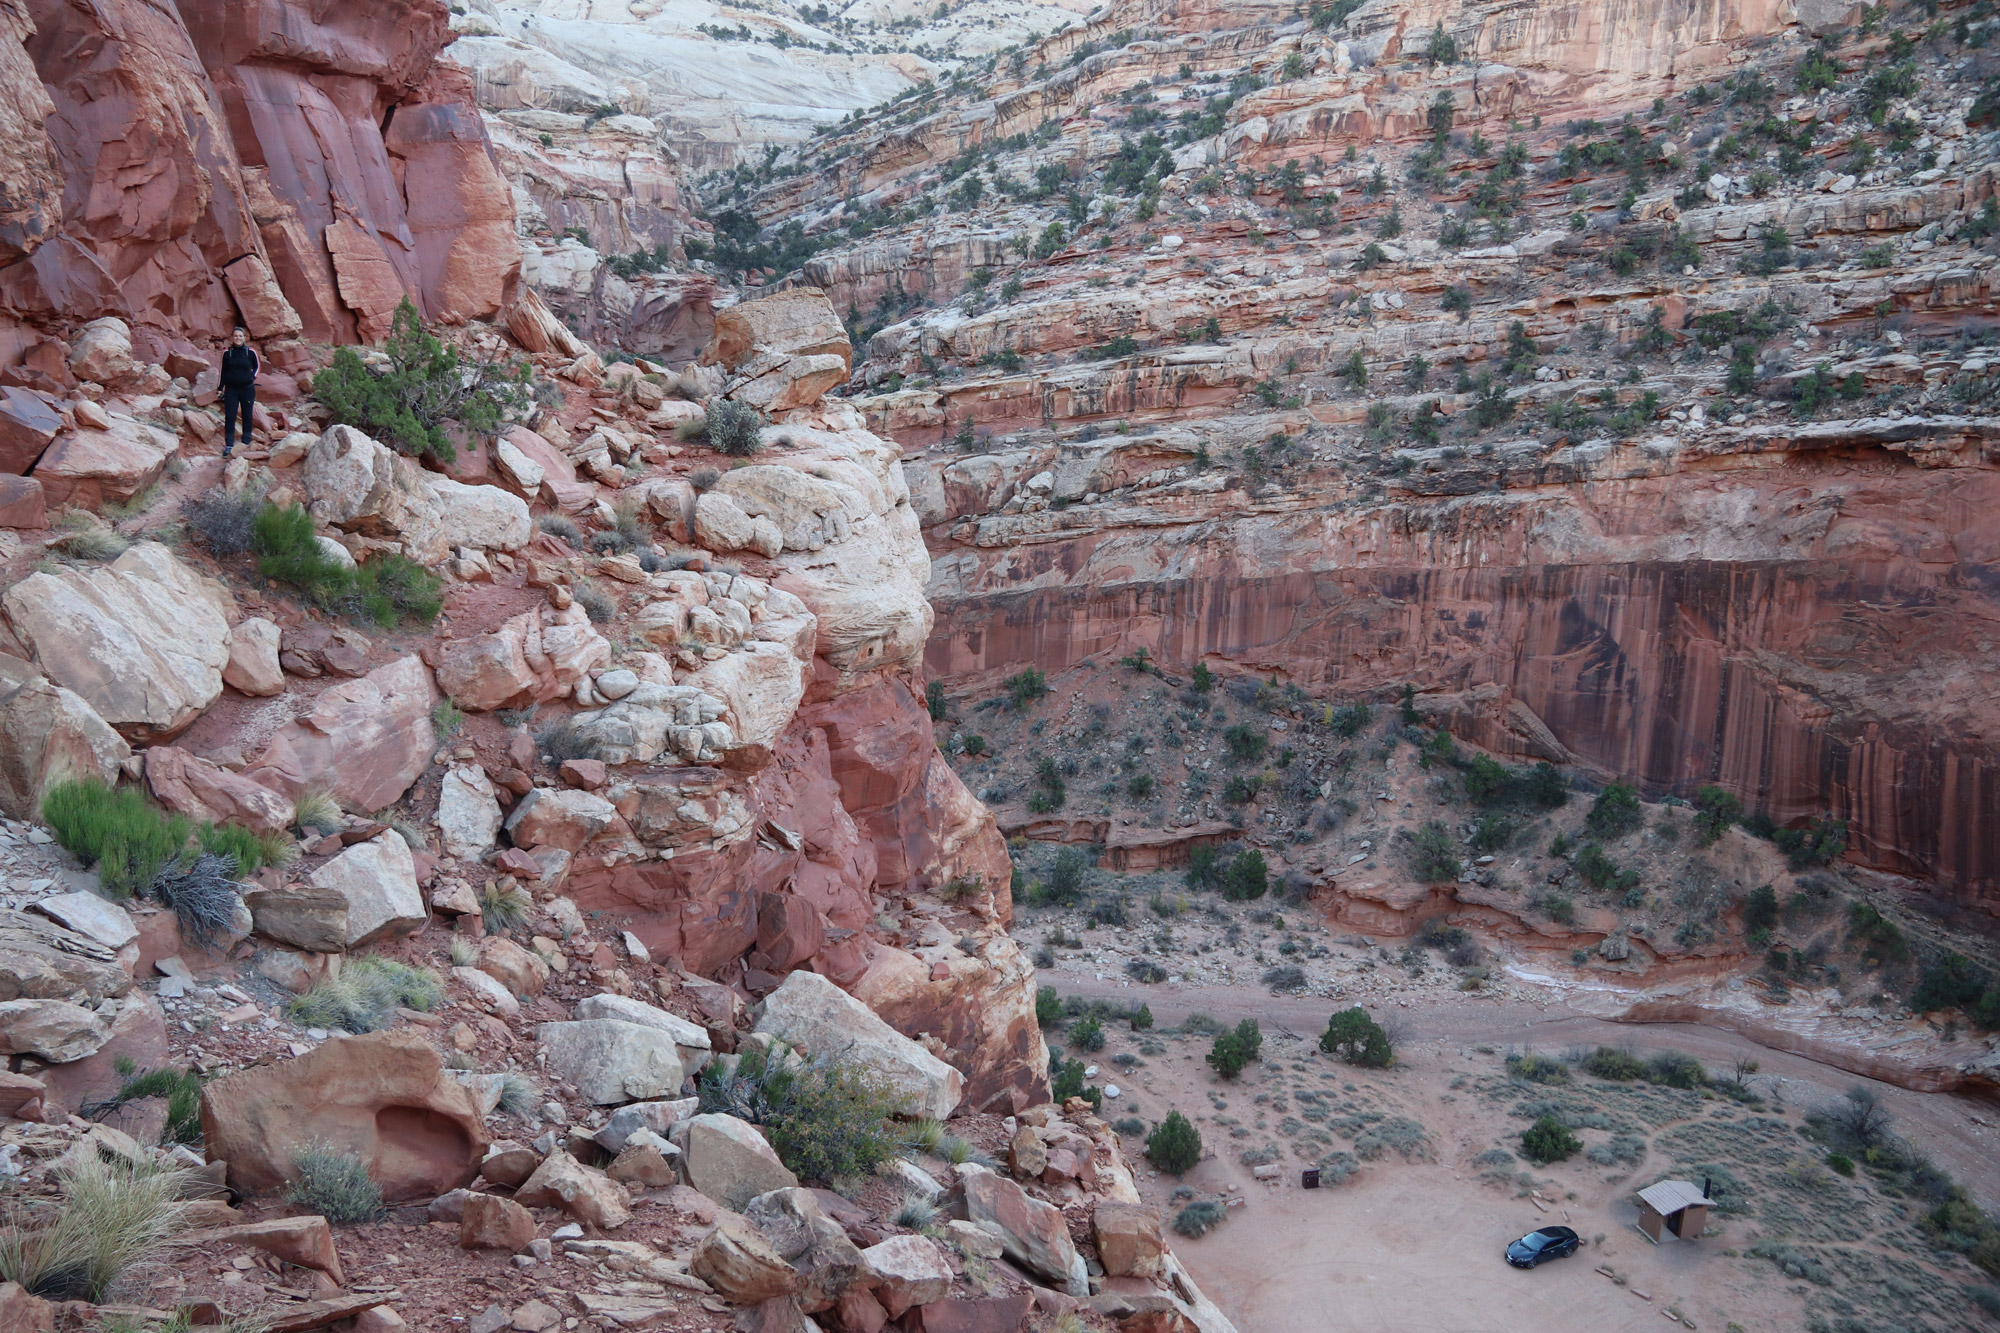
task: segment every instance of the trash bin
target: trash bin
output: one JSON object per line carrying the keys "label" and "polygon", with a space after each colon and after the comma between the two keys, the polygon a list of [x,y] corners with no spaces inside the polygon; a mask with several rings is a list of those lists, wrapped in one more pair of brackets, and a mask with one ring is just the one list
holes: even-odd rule
{"label": "trash bin", "polygon": [[1320,1188],[1320,1170],[1316,1167],[1304,1169],[1302,1173],[1302,1187],[1309,1190]]}

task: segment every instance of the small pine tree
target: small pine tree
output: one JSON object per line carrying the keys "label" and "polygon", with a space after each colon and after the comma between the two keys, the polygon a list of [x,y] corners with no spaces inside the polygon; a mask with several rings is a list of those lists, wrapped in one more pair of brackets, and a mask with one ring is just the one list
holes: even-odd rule
{"label": "small pine tree", "polygon": [[1147,1004],[1142,1003],[1138,1010],[1132,1014],[1130,1021],[1131,1027],[1134,1031],[1141,1031],[1153,1028],[1155,1021],[1154,1017]]}
{"label": "small pine tree", "polygon": [[1393,1061],[1393,1045],[1387,1033],[1359,1005],[1331,1016],[1327,1029],[1320,1041],[1320,1049],[1350,1064],[1366,1068],[1387,1068]]}
{"label": "small pine tree", "polygon": [[1523,1157],[1538,1165],[1544,1165],[1570,1157],[1580,1150],[1582,1145],[1578,1137],[1551,1115],[1544,1115],[1522,1134],[1521,1144]]}
{"label": "small pine tree", "polygon": [[1198,1164],[1202,1150],[1202,1140],[1196,1127],[1179,1111],[1172,1111],[1147,1138],[1146,1157],[1158,1169],[1172,1175],[1181,1175]]}
{"label": "small pine tree", "polygon": [[1206,1059],[1219,1076],[1226,1080],[1234,1080],[1250,1060],[1234,1030],[1217,1035]]}

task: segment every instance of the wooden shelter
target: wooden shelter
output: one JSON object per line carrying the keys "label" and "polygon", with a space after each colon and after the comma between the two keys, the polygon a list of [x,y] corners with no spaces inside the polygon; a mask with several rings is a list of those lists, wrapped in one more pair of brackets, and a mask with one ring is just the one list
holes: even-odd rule
{"label": "wooden shelter", "polygon": [[1656,1243],[1662,1240],[1663,1229],[1678,1238],[1692,1240],[1700,1237],[1706,1229],[1711,1200],[1706,1187],[1679,1180],[1663,1180],[1639,1192],[1639,1227]]}

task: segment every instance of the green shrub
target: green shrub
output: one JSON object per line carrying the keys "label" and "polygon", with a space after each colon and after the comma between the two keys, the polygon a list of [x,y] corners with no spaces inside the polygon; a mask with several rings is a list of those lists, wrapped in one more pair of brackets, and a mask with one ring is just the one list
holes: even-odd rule
{"label": "green shrub", "polygon": [[1372,709],[1367,703],[1357,703],[1344,706],[1328,713],[1328,725],[1335,734],[1343,738],[1352,738],[1360,734],[1372,722]]}
{"label": "green shrub", "polygon": [[1091,1052],[1101,1050],[1107,1042],[1100,1021],[1095,1017],[1086,1017],[1073,1024],[1068,1031],[1069,1044],[1076,1049]]}
{"label": "green shrub", "polygon": [[1361,1006],[1333,1013],[1318,1045],[1322,1051],[1334,1055],[1346,1063],[1367,1068],[1387,1068],[1393,1061],[1393,1045],[1386,1031],[1369,1016]]}
{"label": "green shrub", "polygon": [[526,411],[532,403],[531,370],[525,362],[509,366],[480,360],[462,361],[458,352],[425,332],[415,306],[406,296],[395,311],[391,335],[382,348],[392,363],[384,373],[371,372],[352,347],[337,348],[331,363],[314,377],[313,393],[336,423],[351,425],[409,454],[433,456],[447,463],[456,457],[456,448],[443,426],[451,421],[470,434],[489,438],[510,418]]}
{"label": "green shrub", "polygon": [[508,886],[495,882],[486,887],[479,900],[483,928],[490,934],[502,934],[519,929],[527,923],[533,907],[532,898],[519,886]]}
{"label": "green shrub", "polygon": [[1240,764],[1254,762],[1263,758],[1268,746],[1268,738],[1262,730],[1239,722],[1228,727],[1222,733],[1231,761]]}
{"label": "green shrub", "polygon": [[1036,1001],[1036,1015],[1039,1026],[1046,1028],[1059,1021],[1062,1013],[1061,1000],[1054,986],[1045,986],[1038,987]]}
{"label": "green shrub", "polygon": [[1222,891],[1225,898],[1232,901],[1249,901],[1263,897],[1268,890],[1270,879],[1264,857],[1257,850],[1246,850],[1233,858],[1222,878]]}
{"label": "green shrub", "polygon": [[1045,890],[1046,900],[1061,905],[1074,904],[1082,895],[1087,886],[1089,866],[1088,857],[1079,847],[1066,846],[1059,850],[1052,864]]}
{"label": "green shrub", "polygon": [[158,871],[183,852],[193,831],[193,823],[185,817],[165,812],[150,804],[136,788],[113,789],[94,777],[60,782],[51,788],[43,800],[42,816],[58,843],[87,864],[96,864],[103,887],[114,896],[126,897],[147,891]]}
{"label": "green shrub", "polygon": [[1249,1061],[1235,1033],[1231,1030],[1216,1037],[1206,1059],[1219,1076],[1227,1080],[1234,1080]]}
{"label": "green shrub", "polygon": [[1613,781],[1599,793],[1585,821],[1587,830],[1596,837],[1611,840],[1637,829],[1643,822],[1643,812],[1635,788],[1628,784]]}
{"label": "green shrub", "polygon": [[1409,858],[1411,871],[1419,879],[1426,882],[1437,883],[1456,879],[1462,868],[1456,845],[1449,832],[1441,822],[1433,820],[1425,823],[1413,836]]}
{"label": "green shrub", "polygon": [[1708,1086],[1710,1081],[1703,1066],[1697,1058],[1680,1051],[1664,1051],[1653,1056],[1647,1063],[1646,1079],[1656,1084],[1687,1090],[1695,1090]]}
{"label": "green shrub", "polygon": [[1565,1085],[1571,1083],[1571,1075],[1567,1066],[1555,1058],[1530,1052],[1523,1054],[1511,1054],[1505,1058],[1505,1067],[1510,1078],[1543,1085]]}
{"label": "green shrub", "polygon": [[1153,1028],[1155,1022],[1154,1017],[1148,1005],[1143,1002],[1132,1014],[1129,1021],[1133,1031],[1143,1031]]}
{"label": "green shrub", "polygon": [[386,1027],[398,1006],[425,1012],[435,1007],[443,995],[442,983],[435,973],[377,955],[349,956],[338,977],[324,981],[290,1003],[286,1015],[301,1027],[336,1028],[359,1034]]}
{"label": "green shrub", "polygon": [[1544,1115],[1521,1134],[1521,1152],[1523,1157],[1538,1165],[1545,1165],[1571,1157],[1582,1148],[1581,1140],[1552,1115]]}
{"label": "green shrub", "polygon": [[753,405],[720,398],[710,403],[706,409],[700,433],[715,450],[728,456],[745,457],[753,455],[760,446],[760,434],[765,422],[760,412]]}
{"label": "green shrub", "polygon": [[1582,1061],[1582,1069],[1593,1076],[1612,1081],[1628,1081],[1644,1077],[1646,1073],[1646,1065],[1629,1052],[1606,1046],[1600,1046]]}
{"label": "green shrub", "polygon": [[824,1057],[803,1064],[787,1059],[774,1060],[755,1047],[744,1052],[733,1073],[713,1064],[701,1075],[700,1102],[702,1111],[731,1114],[761,1126],[781,1161],[801,1179],[824,1182],[866,1174],[895,1155],[902,1143],[890,1120],[900,1095],[867,1065]]}
{"label": "green shrub", "polygon": [[1830,863],[1844,855],[1847,843],[1847,830],[1844,821],[1814,818],[1801,828],[1775,828],[1770,835],[1772,842],[1787,855],[1788,863],[1793,870],[1801,870]]}
{"label": "green shrub", "polygon": [[160,1069],[138,1072],[131,1059],[121,1057],[114,1065],[122,1081],[119,1091],[100,1105],[87,1108],[86,1115],[92,1115],[137,1100],[157,1097],[167,1101],[167,1115],[163,1143],[200,1144],[203,1138],[200,1116],[202,1079],[190,1069]]}
{"label": "green shrub", "polygon": [[1628,889],[1637,885],[1640,880],[1636,872],[1621,869],[1596,842],[1591,842],[1584,845],[1577,853],[1573,863],[1581,877],[1593,887],[1601,889]]}
{"label": "green shrub", "polygon": [[1827,1160],[1827,1164],[1832,1170],[1845,1177],[1853,1177],[1856,1169],[1854,1160],[1845,1153],[1835,1152],[1830,1154]]}
{"label": "green shrub", "polygon": [[1697,813],[1695,821],[1698,841],[1705,846],[1713,843],[1743,815],[1743,804],[1736,796],[1719,786],[1705,785],[1697,789],[1693,803]]}
{"label": "green shrub", "polygon": [[1188,1204],[1177,1213],[1172,1224],[1175,1233],[1188,1238],[1199,1238],[1220,1224],[1226,1217],[1226,1206],[1218,1200],[1198,1200]]}
{"label": "green shrub", "polygon": [[1947,953],[1925,970],[1909,1000],[1912,1010],[1923,1013],[1946,1009],[1970,1010],[1979,1002],[1993,984],[1985,972],[1965,957],[1956,953]]}
{"label": "green shrub", "polygon": [[186,1208],[180,1201],[190,1183],[188,1170],[143,1162],[111,1161],[97,1151],[71,1153],[53,1172],[64,1198],[52,1208],[18,1203],[4,1209],[7,1225],[0,1229],[0,1278],[19,1284],[31,1294],[52,1301],[83,1300],[102,1303],[158,1262],[166,1245],[185,1226]]}
{"label": "green shrub", "polygon": [[1044,674],[1039,668],[1030,667],[1006,679],[1004,686],[1015,707],[1021,708],[1051,692]]}
{"label": "green shrub", "polygon": [[1159,1170],[1176,1176],[1184,1174],[1199,1162],[1202,1150],[1202,1142],[1198,1129],[1178,1110],[1170,1112],[1148,1137],[1145,1150],[1147,1159]]}
{"label": "green shrub", "polygon": [[1779,917],[1779,906],[1773,885],[1765,884],[1753,890],[1746,898],[1743,910],[1743,923],[1748,936],[1761,943],[1777,925]]}
{"label": "green shrub", "polygon": [[287,1200],[322,1216],[330,1223],[343,1224],[368,1222],[379,1218],[384,1211],[382,1195],[358,1155],[316,1140],[293,1151],[291,1162],[294,1175],[286,1193]]}
{"label": "green shrub", "polygon": [[302,507],[266,505],[253,524],[253,548],[258,554],[259,574],[292,586],[313,606],[390,630],[400,622],[427,625],[435,621],[443,605],[442,585],[437,577],[404,555],[384,552],[352,570],[318,544],[309,512]]}
{"label": "green shrub", "polygon": [[1059,1061],[1051,1067],[1051,1094],[1053,1102],[1060,1108],[1069,1098],[1083,1095],[1084,1088],[1085,1066],[1080,1060],[1071,1059],[1066,1061]]}

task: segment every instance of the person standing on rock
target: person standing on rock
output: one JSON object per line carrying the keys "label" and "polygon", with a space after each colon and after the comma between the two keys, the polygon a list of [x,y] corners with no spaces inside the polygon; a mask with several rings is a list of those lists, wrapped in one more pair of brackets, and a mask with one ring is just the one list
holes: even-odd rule
{"label": "person standing on rock", "polygon": [[247,331],[239,326],[233,330],[229,346],[222,355],[220,381],[224,418],[224,457],[228,458],[233,451],[237,413],[240,407],[243,439],[247,447],[251,439],[256,380],[260,367],[258,356],[247,344]]}

